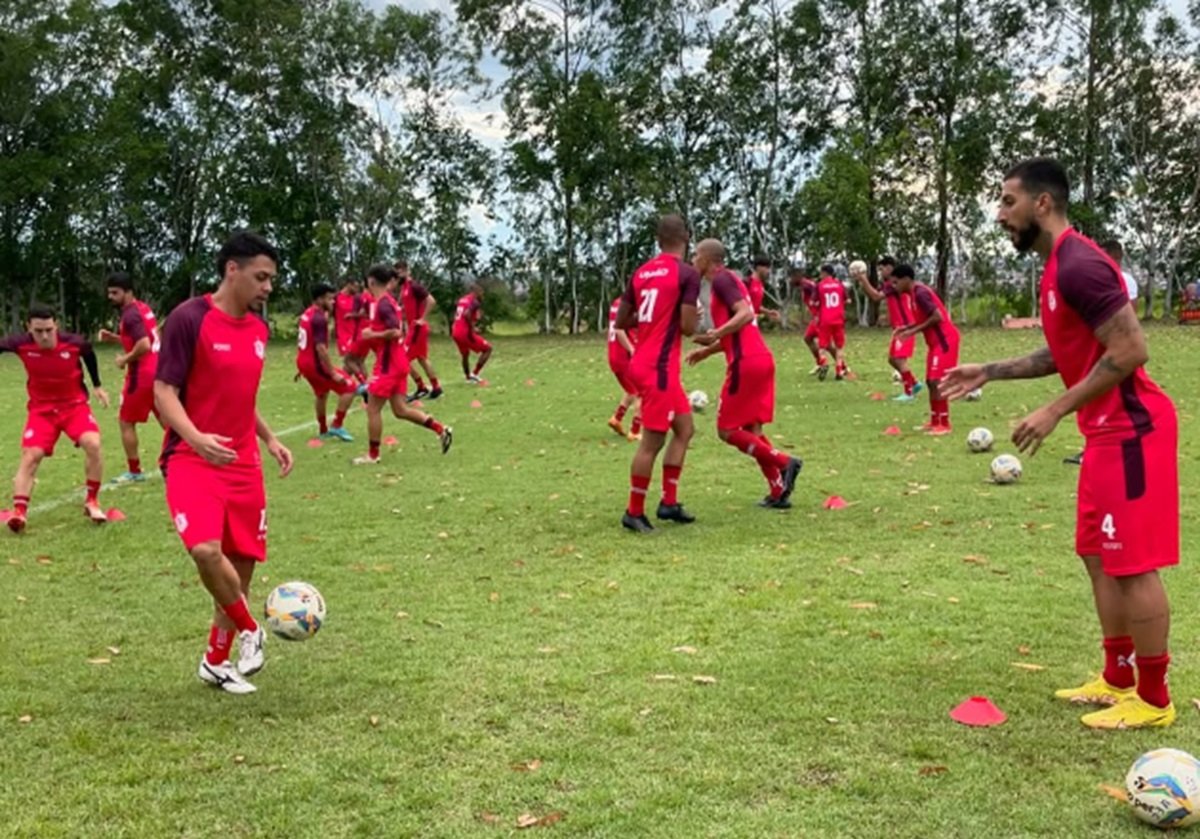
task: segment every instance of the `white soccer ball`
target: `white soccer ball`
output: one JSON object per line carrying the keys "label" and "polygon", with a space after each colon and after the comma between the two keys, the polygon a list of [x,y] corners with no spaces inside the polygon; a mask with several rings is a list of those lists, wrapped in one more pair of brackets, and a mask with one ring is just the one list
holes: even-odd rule
{"label": "white soccer ball", "polygon": [[856,260],[849,263],[848,270],[851,275],[860,274],[866,274],[868,270],[866,263],[860,260]]}
{"label": "white soccer ball", "polygon": [[315,587],[305,582],[295,581],[279,585],[268,596],[265,607],[266,624],[274,634],[282,639],[297,641],[308,639],[319,631],[324,621],[326,609],[323,597]]}
{"label": "white soccer ball", "polygon": [[983,393],[981,388],[977,388],[968,392],[965,396],[966,401],[972,401],[970,402],[981,401]]}
{"label": "white soccer ball", "polygon": [[1013,484],[1021,477],[1022,467],[1018,458],[1009,454],[1002,454],[993,459],[991,466],[991,475],[994,482],[998,484]]}
{"label": "white soccer ball", "polygon": [[986,428],[982,427],[978,427],[971,430],[967,437],[967,446],[970,451],[976,453],[982,453],[990,450],[994,442],[994,438],[992,432]]}
{"label": "white soccer ball", "polygon": [[1190,826],[1200,821],[1200,762],[1190,754],[1173,748],[1162,748],[1145,753],[1136,760],[1127,773],[1125,782],[1128,799],[1138,818],[1157,827],[1166,829]]}
{"label": "white soccer ball", "polygon": [[693,410],[697,412],[703,412],[710,402],[708,396],[703,390],[695,390],[690,393],[688,398]]}

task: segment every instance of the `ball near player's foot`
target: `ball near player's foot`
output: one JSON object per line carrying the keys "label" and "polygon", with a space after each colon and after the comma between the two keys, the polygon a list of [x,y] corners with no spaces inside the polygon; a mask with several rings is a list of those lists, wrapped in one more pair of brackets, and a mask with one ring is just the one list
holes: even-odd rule
{"label": "ball near player's foot", "polygon": [[991,476],[993,481],[998,484],[1013,484],[1022,476],[1022,466],[1018,458],[1010,454],[1001,454],[994,459],[991,464]]}
{"label": "ball near player's foot", "polygon": [[266,625],[274,634],[283,639],[296,641],[309,639],[319,631],[325,618],[326,609],[324,599],[315,587],[305,582],[294,581],[277,586],[268,597],[265,608]]}

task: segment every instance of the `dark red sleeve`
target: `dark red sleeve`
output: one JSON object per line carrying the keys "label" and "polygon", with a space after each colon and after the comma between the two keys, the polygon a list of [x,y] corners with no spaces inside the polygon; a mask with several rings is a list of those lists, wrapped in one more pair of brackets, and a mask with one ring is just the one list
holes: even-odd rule
{"label": "dark red sleeve", "polygon": [[634,294],[634,285],[632,277],[627,283],[624,291],[619,299],[622,302],[626,304],[633,309],[636,310],[638,305]]}
{"label": "dark red sleeve", "polygon": [[376,312],[376,316],[385,329],[396,329],[400,328],[400,321],[395,307],[390,299],[386,297],[378,302]]}
{"label": "dark red sleeve", "polygon": [[679,271],[680,293],[680,301],[682,305],[696,306],[699,296],[701,281],[700,275],[692,265],[681,262]]}
{"label": "dark red sleeve", "polygon": [[1103,254],[1081,238],[1071,237],[1060,245],[1057,264],[1057,285],[1064,302],[1077,312],[1093,332],[1130,302],[1123,279],[1107,260]]}
{"label": "dark red sleeve", "polygon": [[59,332],[59,342],[78,347],[80,361],[87,370],[92,383],[94,387],[101,387],[101,383],[96,355],[90,341],[78,334],[65,332]]}
{"label": "dark red sleeve", "polygon": [[129,305],[124,308],[121,319],[120,327],[128,337],[130,337],[135,343],[143,338],[149,338],[144,321],[137,309],[135,305]]}
{"label": "dark red sleeve", "polygon": [[421,303],[429,297],[429,291],[422,285],[414,282],[410,284],[410,292],[413,298],[417,303]]}
{"label": "dark red sleeve", "polygon": [[732,314],[736,303],[744,299],[738,286],[732,275],[728,272],[721,272],[712,280],[712,293],[726,308]]}
{"label": "dark red sleeve", "polygon": [[193,298],[177,306],[166,320],[156,372],[156,380],[178,388],[185,386],[191,368],[203,321],[209,310],[209,304],[205,298]]}
{"label": "dark red sleeve", "polygon": [[17,353],[22,345],[32,341],[30,333],[8,336],[0,339],[0,353],[5,352]]}
{"label": "dark red sleeve", "polygon": [[366,313],[369,309],[369,305],[366,293],[360,293],[354,297],[350,311],[350,314],[361,314]]}
{"label": "dark red sleeve", "polygon": [[326,314],[322,311],[317,310],[312,317],[310,322],[313,339],[316,345],[327,345],[329,336],[328,320]]}
{"label": "dark red sleeve", "polygon": [[937,310],[932,294],[928,288],[919,285],[914,288],[913,293],[914,304],[918,313],[927,318]]}

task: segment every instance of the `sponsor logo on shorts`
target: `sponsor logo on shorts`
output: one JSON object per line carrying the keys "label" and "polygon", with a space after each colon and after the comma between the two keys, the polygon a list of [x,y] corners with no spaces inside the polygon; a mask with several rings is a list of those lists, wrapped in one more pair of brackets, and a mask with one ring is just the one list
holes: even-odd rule
{"label": "sponsor logo on shorts", "polygon": [[24,439],[32,439],[35,433],[32,428],[27,428],[24,433]]}
{"label": "sponsor logo on shorts", "polygon": [[181,512],[175,515],[174,519],[174,523],[178,533],[183,534],[187,529],[189,525],[188,519],[185,513]]}

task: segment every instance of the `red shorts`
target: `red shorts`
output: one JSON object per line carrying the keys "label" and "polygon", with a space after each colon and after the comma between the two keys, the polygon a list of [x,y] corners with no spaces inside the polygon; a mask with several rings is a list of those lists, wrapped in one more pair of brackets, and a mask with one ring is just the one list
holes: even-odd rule
{"label": "red shorts", "polygon": [[405,341],[405,348],[410,359],[428,359],[429,353],[429,327],[425,326],[412,326]]}
{"label": "red shorts", "polygon": [[477,332],[473,332],[463,335],[455,332],[452,337],[461,354],[466,354],[470,352],[481,353],[491,349],[491,345]]}
{"label": "red shorts", "polygon": [[311,365],[297,365],[297,369],[309,384],[315,396],[320,397],[332,392],[340,396],[354,393],[357,387],[349,375],[339,368],[337,372],[343,376],[344,382],[340,382],[327,376]]}
{"label": "red shorts", "polygon": [[74,405],[58,408],[38,408],[29,411],[22,439],[22,448],[34,448],[41,449],[47,457],[52,456],[60,434],[65,434],[77,447],[81,436],[91,432],[99,433],[100,429],[88,403],[82,402]]}
{"label": "red shorts", "polygon": [[733,430],[756,424],[768,424],[773,421],[775,398],[775,366],[773,357],[769,355],[756,355],[741,359],[728,369],[720,398],[716,427],[721,430]]}
{"label": "red shorts", "polygon": [[810,320],[806,328],[804,336],[804,340],[807,341],[817,338],[819,335],[819,329],[818,322],[815,320]]}
{"label": "red shorts", "polygon": [[344,338],[339,334],[337,341],[337,345],[338,353],[342,356],[349,354],[354,342],[353,336],[347,336]]}
{"label": "red shorts", "polygon": [[840,349],[845,346],[845,324],[819,324],[818,331],[818,340],[821,347],[826,347],[835,346]]}
{"label": "red shorts", "polygon": [[1105,574],[1116,577],[1140,574],[1178,564],[1180,551],[1178,462],[1177,457],[1177,421],[1172,411],[1170,416],[1156,420],[1156,428],[1145,436],[1125,441],[1086,441],[1078,487],[1076,551],[1080,556],[1099,556]]}
{"label": "red shorts", "polygon": [[900,359],[908,359],[913,356],[915,347],[915,336],[911,336],[903,340],[893,338],[889,346],[889,358]]}
{"label": "red shorts", "polygon": [[958,340],[948,342],[948,348],[944,349],[936,345],[927,346],[926,371],[926,380],[932,382],[940,381],[948,370],[958,365],[959,349]]}
{"label": "red shorts", "polygon": [[166,495],[168,508],[178,534],[189,552],[198,545],[219,540],[223,554],[230,557],[266,561],[266,499],[261,466],[243,467],[229,466],[217,467],[190,453],[180,453],[171,457],[166,472]]}
{"label": "red shorts", "polygon": [[370,341],[360,338],[350,341],[347,350],[341,350],[341,344],[339,341],[339,350],[343,356],[349,356],[360,359],[365,359],[370,352],[372,346]]}
{"label": "red shorts", "polygon": [[630,356],[623,353],[620,357],[609,356],[609,367],[618,381],[623,390],[626,394],[637,395],[637,387],[631,378],[629,373],[630,365]]}
{"label": "red shorts", "polygon": [[663,433],[669,431],[675,417],[691,413],[691,406],[678,374],[668,374],[664,386],[660,388],[658,367],[644,367],[631,364],[629,368],[629,379],[635,385],[637,393],[641,400],[641,410],[644,428],[652,432]]}
{"label": "red shorts", "polygon": [[142,386],[132,391],[123,390],[120,396],[119,412],[118,417],[120,421],[133,424],[147,423],[151,414],[157,415],[155,407],[153,385],[152,381],[147,385]]}

